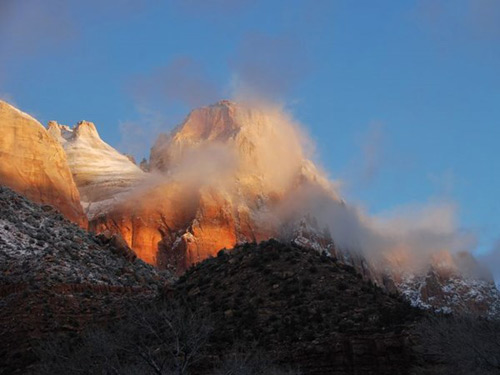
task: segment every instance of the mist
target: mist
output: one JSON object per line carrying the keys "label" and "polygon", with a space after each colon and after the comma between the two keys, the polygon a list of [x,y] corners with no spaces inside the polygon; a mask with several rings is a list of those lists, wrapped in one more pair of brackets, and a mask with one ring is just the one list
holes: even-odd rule
{"label": "mist", "polygon": [[[311,44],[311,35],[318,34],[328,37],[331,23],[324,8],[333,6],[328,1],[315,3],[301,2],[287,13],[289,20],[271,35],[254,30],[244,30],[225,62],[232,72],[227,82],[218,82],[206,64],[189,55],[180,55],[143,73],[133,76],[124,86],[137,110],[138,118],[120,122],[120,149],[139,157],[146,156],[151,146],[160,133],[168,131],[181,122],[188,110],[212,104],[225,95],[264,114],[265,132],[245,132],[253,148],[251,156],[238,154],[242,139],[229,142],[206,142],[191,151],[177,155],[175,163],[166,170],[153,172],[145,184],[178,181],[193,187],[214,186],[241,176],[256,173],[265,191],[289,192],[272,214],[285,221],[291,216],[310,213],[329,229],[338,246],[360,252],[376,264],[388,263],[402,268],[421,269],[443,252],[458,253],[475,249],[475,235],[459,227],[456,205],[447,200],[436,200],[394,208],[384,213],[371,213],[360,205],[340,200],[349,193],[338,186],[350,187],[349,181],[333,181],[322,169],[315,153],[315,146],[305,129],[284,104],[300,100],[298,89],[314,68],[308,56],[322,49]],[[0,1],[0,54],[6,58],[0,64],[0,85],[7,65],[15,63],[19,57],[48,52],[79,37],[80,31],[89,20],[83,20],[80,11],[83,7],[79,2],[56,0]],[[455,30],[480,38],[499,38],[498,3],[491,0],[463,1],[470,13],[461,14],[444,2],[417,1],[415,11],[426,29],[441,39],[455,36]],[[384,140],[382,124],[374,124],[364,140],[358,163],[354,163],[352,173],[358,184],[369,185],[379,174],[384,162]],[[208,13],[231,15],[236,23],[241,12],[252,9],[252,2],[245,0],[235,1],[217,0],[208,5],[206,1],[188,0],[181,7],[188,17],[197,10],[197,17],[214,17]],[[153,2],[125,0],[100,2],[90,1],[93,21],[113,17],[130,17]],[[499,245],[482,258],[483,262],[499,269]],[[298,175],[311,174],[316,182],[295,190]],[[450,27],[441,27],[445,19]]]}
{"label": "mist", "polygon": [[264,106],[252,107],[247,103],[237,103],[231,102],[229,110],[222,104],[202,108],[192,111],[185,121],[170,133],[159,136],[152,150],[151,157],[152,168],[161,171],[170,177],[184,179],[188,176],[216,176],[215,180],[219,182],[229,176],[233,179],[238,178],[246,181],[248,176],[255,176],[261,189],[280,192],[290,188],[306,160],[314,154],[313,143],[306,133],[281,106],[270,103]]}
{"label": "mist", "polygon": [[[441,264],[446,261],[449,268],[458,267],[449,257],[464,252],[472,252],[476,245],[475,233],[460,228],[458,221],[458,206],[448,199],[433,199],[422,203],[395,207],[388,211],[376,214],[370,213],[362,206],[341,200],[347,194],[341,189],[342,181],[335,181],[327,176],[316,157],[314,144],[304,128],[284,106],[268,100],[257,103],[253,101],[235,104],[234,117],[241,128],[227,130],[220,122],[216,127],[207,116],[209,109],[193,111],[185,123],[169,134],[159,138],[155,145],[152,160],[162,166],[155,170],[155,180],[160,175],[167,181],[180,182],[191,190],[206,187],[212,187],[224,192],[234,202],[249,198],[238,193],[235,181],[247,189],[256,189],[276,198],[279,203],[271,205],[271,215],[281,224],[309,215],[317,219],[320,226],[328,228],[337,247],[346,250],[360,253],[375,267],[395,271],[426,272],[431,264]],[[363,163],[357,165],[360,169],[359,174],[371,178],[379,166],[378,150],[382,141],[380,130],[376,125],[368,136],[367,144],[361,150]],[[270,220],[266,215],[262,220]]]}
{"label": "mist", "polygon": [[[443,261],[441,257],[470,251],[476,246],[476,239],[474,234],[459,227],[457,222],[456,205],[445,202],[436,202],[417,204],[395,208],[382,214],[370,214],[360,206],[333,199],[330,193],[319,186],[310,185],[302,187],[283,202],[280,208],[279,215],[287,221],[301,215],[309,215],[317,219],[320,226],[328,228],[337,248],[361,254],[376,268],[394,272],[407,271],[418,274],[427,271],[430,265]],[[452,268],[457,265],[452,264],[445,265]]]}
{"label": "mist", "polygon": [[307,74],[309,66],[306,43],[302,40],[292,35],[285,33],[274,35],[268,35],[257,33],[248,33],[243,39],[238,47],[234,57],[230,59],[229,64],[235,73],[232,81],[233,95],[236,99],[241,100],[261,102],[267,100],[272,100],[276,101],[282,99],[294,89],[304,78]]}
{"label": "mist", "polygon": [[495,242],[495,243],[491,249],[487,252],[477,255],[478,259],[484,267],[488,268],[492,273],[496,281],[498,286],[500,286],[500,239]]}

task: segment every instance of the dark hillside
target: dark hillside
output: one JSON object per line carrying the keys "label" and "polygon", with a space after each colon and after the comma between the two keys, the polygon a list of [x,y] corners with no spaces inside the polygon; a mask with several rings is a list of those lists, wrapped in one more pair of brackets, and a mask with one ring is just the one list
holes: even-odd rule
{"label": "dark hillside", "polygon": [[67,220],[50,206],[40,206],[4,187],[0,188],[0,373],[24,373],[36,359],[34,350],[40,341],[49,336],[58,335],[76,336],[89,324],[114,320],[122,312],[124,303],[147,301],[155,298],[166,281],[165,275],[140,260],[116,237],[96,236],[83,230]]}
{"label": "dark hillside", "polygon": [[256,346],[267,353],[279,363],[298,367],[307,374],[406,374],[412,361],[408,330],[420,314],[400,298],[386,294],[379,288],[362,280],[352,267],[339,263],[335,259],[321,255],[316,251],[288,245],[271,240],[258,245],[250,244],[239,246],[231,251],[221,251],[216,258],[208,259],[190,269],[180,279],[173,294],[180,299],[186,299],[191,308],[205,310],[215,323],[214,331],[210,343],[211,354],[227,355],[228,348]]}

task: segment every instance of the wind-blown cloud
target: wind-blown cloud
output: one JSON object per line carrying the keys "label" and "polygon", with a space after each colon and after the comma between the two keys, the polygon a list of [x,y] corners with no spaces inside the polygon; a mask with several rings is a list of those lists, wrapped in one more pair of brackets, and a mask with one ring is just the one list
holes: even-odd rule
{"label": "wind-blown cloud", "polygon": [[372,122],[368,127],[358,138],[358,142],[359,149],[352,161],[346,165],[344,176],[345,182],[351,190],[363,189],[371,185],[379,175],[384,167],[388,165],[386,150],[389,146],[385,129],[384,124],[380,122]]}
{"label": "wind-blown cloud", "polygon": [[465,39],[474,39],[497,40],[500,38],[500,2],[495,0],[457,0],[452,2],[443,0],[420,0],[416,2],[415,10],[417,18],[424,27],[427,30],[441,43],[446,45],[453,41]]}
{"label": "wind-blown cloud", "polygon": [[156,105],[160,106],[177,105],[184,105],[190,108],[195,108],[202,105],[206,105],[216,101],[220,98],[220,91],[218,85],[208,78],[208,74],[200,63],[186,56],[181,56],[174,59],[167,64],[156,68],[150,73],[140,76],[134,78],[130,86],[131,91],[135,100],[142,105]]}
{"label": "wind-blown cloud", "polygon": [[[65,0],[27,0],[23,1],[11,0],[1,0],[0,5],[0,57],[0,85],[8,76],[9,70],[18,59],[28,57],[46,50],[50,51],[51,49],[62,45],[77,34],[77,30],[71,20],[70,8]],[[57,14],[57,19],[53,16]]]}
{"label": "wind-blown cloud", "polygon": [[255,2],[252,0],[182,0],[179,5],[181,9],[191,14],[195,13],[198,15],[202,15],[212,17],[215,15],[221,15],[226,16],[245,10]]}
{"label": "wind-blown cloud", "polygon": [[236,55],[229,63],[235,75],[233,84],[235,97],[247,100],[281,100],[294,89],[307,72],[309,63],[307,57],[307,51],[303,41],[290,35],[282,35],[272,36],[259,33],[253,33],[246,36],[238,47]]}
{"label": "wind-blown cloud", "polygon": [[495,243],[490,251],[484,254],[478,256],[481,263],[490,270],[494,277],[498,285],[500,286],[500,239],[495,242]]}
{"label": "wind-blown cloud", "polygon": [[156,67],[152,71],[132,77],[126,86],[126,90],[131,96],[139,116],[138,119],[122,122],[120,126],[121,139],[120,144],[120,149],[139,157],[145,157],[154,140],[160,133],[171,130],[174,126],[179,124],[188,111],[201,106],[212,104],[221,98],[222,89],[215,81],[211,80],[203,65],[195,60],[186,56],[178,56],[165,65]]}
{"label": "wind-blown cloud", "polygon": [[87,24],[110,22],[114,20],[124,20],[140,12],[153,4],[154,0],[89,0],[85,1],[71,0],[0,0],[0,85],[7,80],[16,63],[32,57],[51,53],[65,47],[78,40]]}
{"label": "wind-blown cloud", "polygon": [[364,183],[370,182],[376,177],[379,172],[383,162],[383,155],[385,140],[385,135],[383,129],[383,125],[380,123],[372,123],[368,131],[364,136],[362,140],[362,155],[361,178]]}
{"label": "wind-blown cloud", "polygon": [[456,254],[460,252],[469,252],[476,246],[476,239],[474,234],[459,227],[457,223],[456,206],[445,202],[434,202],[397,207],[385,213],[373,215],[368,213],[360,207],[352,204],[334,200],[322,190],[314,186],[309,186],[300,190],[283,204],[286,208],[287,215],[308,214],[317,219],[320,225],[328,227],[336,246],[342,249],[360,253],[376,267],[381,269],[390,268],[396,271],[409,271],[417,273],[425,271],[432,262],[433,258],[445,252],[452,254]]}

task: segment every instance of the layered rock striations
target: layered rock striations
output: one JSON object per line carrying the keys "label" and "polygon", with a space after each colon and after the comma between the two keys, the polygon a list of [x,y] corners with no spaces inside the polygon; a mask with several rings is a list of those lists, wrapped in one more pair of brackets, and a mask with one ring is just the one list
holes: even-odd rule
{"label": "layered rock striations", "polygon": [[159,136],[151,152],[148,181],[136,193],[129,196],[127,202],[118,203],[107,212],[92,219],[91,227],[99,232],[106,229],[121,233],[142,259],[161,266],[172,265],[181,270],[216,253],[220,248],[230,248],[241,242],[252,242],[277,237],[282,223],[275,210],[293,191],[308,184],[319,186],[337,199],[329,183],[307,158],[299,131],[281,111],[252,109],[227,101],[222,101],[217,104],[192,111],[183,123],[169,134]]}
{"label": "layered rock striations", "polygon": [[81,222],[85,219],[78,201],[79,196],[90,221],[90,230],[118,234],[142,260],[162,268],[173,267],[179,274],[191,265],[216,254],[221,248],[232,248],[239,243],[264,241],[272,237],[326,254],[354,267],[363,277],[392,292],[401,292],[415,306],[441,311],[470,311],[483,315],[497,316],[500,312],[500,295],[488,274],[478,266],[470,255],[455,254],[445,251],[435,255],[418,270],[408,270],[403,266],[410,259],[404,251],[392,250],[376,261],[365,257],[363,251],[339,247],[327,229],[319,229],[318,222],[328,223],[328,217],[314,217],[323,210],[313,205],[334,205],[336,211],[350,215],[349,207],[340,200],[331,184],[308,158],[302,135],[291,119],[275,108],[253,108],[222,100],[218,104],[193,110],[183,123],[169,134],[160,135],[152,149],[149,162],[143,161],[141,169],[127,156],[120,153],[101,140],[93,123],[82,121],[72,129],[50,121],[47,132],[35,119],[2,102],[0,108],[0,124],[6,135],[0,142],[3,161],[0,170],[1,181],[37,201],[54,205],[69,218]]}
{"label": "layered rock striations", "polygon": [[79,191],[83,207],[90,220],[120,199],[144,177],[143,171],[133,163],[129,157],[120,153],[106,143],[102,141],[94,124],[86,121],[80,121],[73,129],[51,120],[48,125],[48,133],[60,143],[66,153],[68,163]]}
{"label": "layered rock striations", "polygon": [[0,101],[0,183],[7,186],[37,202],[53,205],[72,221],[86,227],[87,221],[80,203],[80,197],[68,166],[65,152],[59,144],[48,134],[46,130],[38,121],[5,102]]}

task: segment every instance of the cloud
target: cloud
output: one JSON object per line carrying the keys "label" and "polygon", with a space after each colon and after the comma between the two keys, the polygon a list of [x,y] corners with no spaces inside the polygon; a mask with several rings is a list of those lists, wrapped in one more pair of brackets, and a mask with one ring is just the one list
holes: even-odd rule
{"label": "cloud", "polygon": [[159,134],[171,125],[169,119],[165,117],[162,113],[139,107],[140,118],[135,120],[124,121],[119,124],[120,139],[118,148],[123,152],[134,156],[139,163],[144,158],[148,158],[149,149]]}
{"label": "cloud", "polygon": [[[280,106],[269,103],[265,106],[250,107],[246,104],[237,104],[231,103],[228,108],[225,104],[219,104],[212,107],[194,110],[178,130],[182,135],[161,136],[155,144],[152,158],[161,169],[183,175],[180,171],[185,165],[204,166],[210,153],[187,152],[187,150],[212,150],[214,155],[230,155],[230,159],[237,159],[237,173],[242,175],[244,180],[249,176],[255,176],[260,187],[267,191],[279,191],[290,186],[303,166],[304,159],[312,153],[310,140],[300,127]],[[211,174],[216,174],[212,167],[203,169],[209,169]],[[226,163],[220,162],[221,168],[225,170]],[[237,178],[234,172],[232,177]]]}
{"label": "cloud", "polygon": [[[327,1],[316,1],[313,6],[308,2],[301,1],[288,7],[285,13],[282,6],[277,10],[269,10],[280,18],[281,29],[272,34],[255,31],[244,33],[242,39],[237,42],[234,53],[227,61],[232,77],[231,82],[217,82],[213,80],[203,63],[189,56],[179,56],[165,64],[134,78],[128,86],[137,106],[162,113],[169,118],[178,120],[172,123],[180,122],[179,107],[186,111],[197,107],[214,103],[219,100],[228,92],[231,99],[256,105],[264,105],[268,102],[285,102],[309,73],[311,66],[309,41],[312,39],[310,33],[319,34],[325,25],[332,24],[329,17],[331,4]],[[194,14],[209,18],[222,16],[238,23],[255,3],[253,1],[243,0],[232,1],[226,0],[203,1],[199,0],[187,0],[177,5],[173,10],[182,10],[190,16]],[[223,20],[225,29],[231,28],[225,24],[230,21]],[[144,126],[148,127],[148,121],[142,121]],[[302,32],[295,31],[298,26]]]}
{"label": "cloud", "polygon": [[[236,180],[241,184],[256,184],[267,194],[280,197],[279,203],[262,213],[262,226],[267,224],[271,213],[279,222],[286,223],[309,214],[316,218],[322,227],[328,227],[337,247],[360,253],[376,267],[423,273],[435,258],[447,254],[457,254],[471,251],[476,245],[476,239],[474,234],[459,227],[457,220],[457,206],[448,201],[439,200],[395,208],[385,213],[371,214],[358,205],[346,203],[339,198],[335,182],[329,181],[325,175],[307,160],[313,152],[314,146],[300,124],[295,121],[282,105],[268,101],[259,103],[245,102],[238,106],[233,114],[243,126],[238,132],[226,132],[222,121],[217,128],[207,130],[205,126],[212,126],[204,111],[192,111],[185,136],[174,142],[171,134],[159,137],[155,145],[154,161],[163,167],[152,175],[155,184],[173,181],[180,182],[189,192],[205,187],[213,187],[222,192],[233,202],[238,202],[241,197],[237,191],[231,188]],[[362,139],[360,173],[365,179],[373,178],[381,166],[384,144],[382,125],[374,124]],[[160,129],[157,124],[163,120],[154,117],[139,130]],[[137,140],[138,135],[132,131],[129,135],[131,141]],[[186,98],[182,94],[178,100],[191,103],[191,98]],[[171,93],[164,94],[164,99],[174,99]],[[160,78],[150,82],[163,82]]]}
{"label": "cloud", "polygon": [[359,152],[347,170],[347,177],[350,183],[351,188],[365,187],[369,185],[376,179],[387,162],[386,157],[386,149],[388,145],[384,124],[380,122],[373,122],[368,127],[366,131],[358,137]]}
{"label": "cloud", "polygon": [[302,40],[286,34],[272,36],[260,33],[252,33],[246,35],[239,45],[235,57],[228,62],[235,75],[233,85],[235,99],[276,100],[281,100],[295,88],[298,82],[307,74],[309,64],[306,46]]}
{"label": "cloud", "polygon": [[336,246],[341,249],[360,253],[374,266],[382,270],[391,268],[395,271],[409,271],[418,273],[426,270],[435,257],[443,253],[456,254],[470,251],[476,244],[475,234],[459,228],[456,221],[456,208],[453,204],[442,202],[435,202],[409,206],[398,207],[386,213],[371,215],[358,206],[334,199],[322,189],[311,185],[302,188],[283,203],[288,219],[308,214],[317,219],[321,227],[328,227]]}
{"label": "cloud", "polygon": [[363,182],[371,182],[378,174],[382,165],[383,154],[385,139],[385,135],[383,131],[383,125],[380,123],[374,123],[370,125],[368,132],[364,136],[362,140],[362,154],[361,177]]}
{"label": "cloud", "polygon": [[[346,203],[340,199],[335,189],[336,183],[328,180],[325,174],[308,162],[314,147],[299,123],[281,106],[267,101],[266,105],[247,103],[234,107],[231,112],[242,127],[236,132],[226,130],[224,121],[218,122],[214,129],[206,110],[192,112],[180,138],[165,136],[156,143],[157,152],[155,158],[172,179],[186,182],[190,185],[213,185],[230,196],[231,201],[236,202],[241,198],[237,192],[227,188],[236,180],[242,184],[255,179],[265,194],[281,196],[279,204],[269,206],[273,215],[282,223],[292,222],[306,215],[316,217],[321,227],[328,227],[337,246],[342,249],[361,253],[375,266],[383,269],[390,267],[397,271],[423,272],[437,257],[442,263],[444,254],[457,254],[471,251],[476,245],[476,238],[474,234],[459,227],[457,217],[457,206],[446,200],[434,200],[424,203],[398,207],[386,212],[371,214],[355,204]],[[365,138],[364,157],[370,159],[382,143],[379,126],[374,126]],[[369,172],[373,167],[370,160],[362,167]],[[268,216],[264,215],[261,220],[268,220]]]}
{"label": "cloud", "polygon": [[73,38],[77,34],[77,30],[71,20],[71,13],[67,2],[63,0],[27,0],[23,1],[5,0],[0,3],[0,57],[0,82],[7,79],[9,69],[18,59],[27,57],[62,45]]}
{"label": "cloud", "polygon": [[478,256],[480,262],[487,268],[488,268],[493,275],[498,285],[500,286],[500,239],[495,242],[495,243],[490,251],[484,254]]}
{"label": "cloud", "polygon": [[180,4],[180,8],[184,11],[193,14],[193,12],[198,15],[202,15],[211,17],[219,15],[226,16],[243,11],[255,2],[254,0],[183,0]]}
{"label": "cloud", "polygon": [[498,40],[500,37],[500,2],[496,0],[458,0],[453,2],[442,0],[420,0],[415,3],[415,13],[421,25],[441,44],[446,45],[467,39]]}
{"label": "cloud", "polygon": [[167,64],[156,68],[148,73],[134,78],[130,86],[132,94],[135,100],[142,105],[146,105],[146,103],[160,105],[184,105],[191,108],[209,104],[219,99],[220,91],[216,83],[209,79],[207,73],[202,65],[193,59],[186,56],[181,56],[174,59]]}
{"label": "cloud", "polygon": [[120,126],[121,139],[119,148],[142,158],[146,155],[155,138],[162,132],[166,132],[178,124],[189,110],[214,103],[220,99],[222,90],[218,84],[210,79],[203,65],[193,59],[186,56],[178,56],[165,65],[156,67],[149,72],[131,77],[125,89],[131,96],[139,117],[134,120],[122,122]]}

